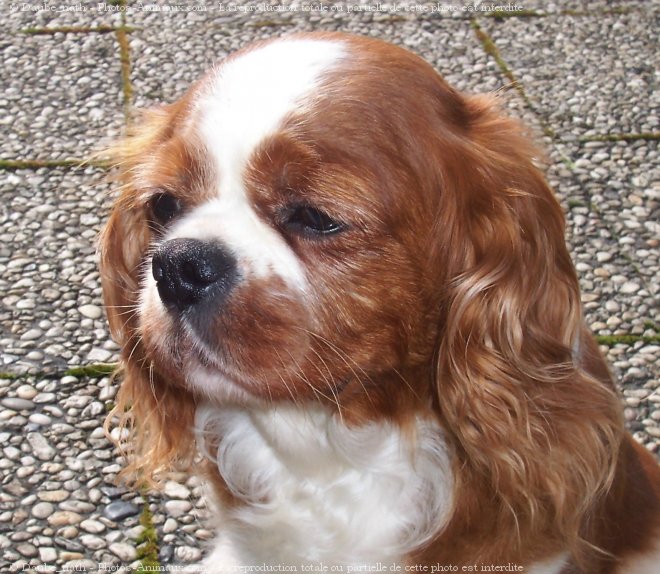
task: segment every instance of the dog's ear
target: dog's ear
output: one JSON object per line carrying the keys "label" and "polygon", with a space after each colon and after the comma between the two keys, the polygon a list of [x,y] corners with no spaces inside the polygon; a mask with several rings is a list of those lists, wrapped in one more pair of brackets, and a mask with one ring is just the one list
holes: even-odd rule
{"label": "dog's ear", "polygon": [[462,463],[489,481],[502,507],[510,509],[511,523],[521,534],[550,519],[558,532],[572,533],[564,543],[579,545],[583,513],[610,484],[622,431],[618,400],[612,387],[588,373],[578,358],[583,323],[578,282],[565,242],[563,212],[539,170],[533,164],[534,149],[516,121],[502,117],[489,97],[467,99],[470,123],[461,141],[444,151],[442,208],[437,229],[439,257],[445,284],[440,319],[436,386],[439,406],[449,432],[455,437]]}
{"label": "dog's ear", "polygon": [[129,136],[107,152],[116,169],[119,194],[99,241],[99,257],[104,303],[113,338],[121,347],[122,367],[120,375],[122,380],[115,407],[106,420],[106,429],[117,423],[121,431],[115,438],[128,460],[124,476],[131,481],[153,481],[160,473],[174,467],[180,461],[189,462],[192,452],[192,431],[195,404],[189,394],[171,385],[152,369],[151,363],[143,348],[138,323],[138,309],[141,274],[145,272],[145,262],[151,239],[148,223],[135,181],[145,155],[168,128],[170,113],[164,108],[149,113],[131,132]]}

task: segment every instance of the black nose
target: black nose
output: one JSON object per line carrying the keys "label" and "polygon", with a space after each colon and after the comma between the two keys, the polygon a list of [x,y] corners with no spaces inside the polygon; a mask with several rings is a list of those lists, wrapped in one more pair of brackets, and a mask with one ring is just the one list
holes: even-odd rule
{"label": "black nose", "polygon": [[164,243],[157,248],[152,259],[152,274],[157,283],[159,295],[164,304],[169,307],[175,307],[180,311],[209,298],[225,295],[235,279],[236,271],[236,262],[233,256],[216,243],[190,239],[174,239]]}

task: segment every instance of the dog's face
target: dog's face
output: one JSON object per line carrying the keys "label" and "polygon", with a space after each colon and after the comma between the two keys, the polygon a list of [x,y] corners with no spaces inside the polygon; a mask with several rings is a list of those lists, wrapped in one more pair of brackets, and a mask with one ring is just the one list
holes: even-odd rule
{"label": "dog's face", "polygon": [[[432,112],[447,132],[454,130],[465,103],[420,60],[393,46],[380,55],[384,69],[379,69],[348,40],[303,37],[259,45],[222,62],[176,104],[155,112],[139,137],[141,150],[128,160],[130,227],[128,241],[137,251],[131,274],[139,273],[136,330],[151,369],[196,394],[215,400],[319,400],[332,403],[370,399],[379,394],[395,401],[396,389],[386,389],[390,377],[397,389],[409,370],[429,361],[436,333],[438,257],[432,248],[440,201],[439,176],[425,164],[433,160],[419,148],[431,148],[426,117]],[[427,75],[435,79],[431,86],[422,85]],[[425,104],[415,101],[424,89]],[[408,92],[399,89],[398,82],[405,82]],[[437,104],[438,110],[418,110]],[[392,85],[393,73],[401,77]]]}
{"label": "dog's face", "polygon": [[464,96],[451,89],[429,65],[405,50],[378,41],[333,34],[313,34],[273,40],[241,51],[219,64],[176,103],[151,111],[115,152],[123,187],[101,239],[101,267],[105,302],[113,334],[122,347],[124,375],[115,412],[132,427],[132,470],[148,478],[180,461],[189,462],[195,450],[194,417],[200,402],[252,409],[287,403],[324,409],[348,426],[377,421],[404,427],[424,416],[445,430],[459,472],[497,491],[504,507],[517,511],[511,537],[543,508],[573,528],[586,491],[598,493],[620,434],[619,407],[596,346],[584,332],[577,279],[565,245],[562,210],[533,162],[534,150],[516,122],[502,116],[492,98]]}

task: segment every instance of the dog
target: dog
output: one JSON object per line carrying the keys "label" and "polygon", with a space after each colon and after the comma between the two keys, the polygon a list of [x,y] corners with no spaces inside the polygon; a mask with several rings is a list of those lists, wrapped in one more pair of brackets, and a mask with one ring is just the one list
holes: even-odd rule
{"label": "dog", "polygon": [[404,49],[377,40],[332,33],[311,33],[281,37],[249,46],[217,64],[176,102],[148,111],[114,152],[122,186],[99,244],[105,306],[113,336],[121,344],[124,374],[115,412],[130,438],[129,475],[157,483],[169,470],[190,468],[199,452],[214,495],[219,536],[202,567],[212,573],[302,565],[356,572],[392,566],[404,570],[506,568],[538,574],[650,574],[660,569],[660,470],[653,457],[624,431],[621,405],[610,372],[583,320],[576,273],[565,244],[563,212],[535,163],[538,155],[520,124],[499,112],[496,97],[462,95],[446,83],[428,63]]}

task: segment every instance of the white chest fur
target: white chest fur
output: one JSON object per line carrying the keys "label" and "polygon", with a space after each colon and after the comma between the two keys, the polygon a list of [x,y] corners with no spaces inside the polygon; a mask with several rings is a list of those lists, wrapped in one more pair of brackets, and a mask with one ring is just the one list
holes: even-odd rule
{"label": "white chest fur", "polygon": [[374,424],[352,429],[320,410],[312,411],[292,407],[251,410],[202,407],[197,412],[197,431],[207,446],[207,454],[217,452],[214,461],[232,493],[244,503],[224,517],[220,526],[223,533],[212,559],[218,563],[223,560],[239,565],[318,563],[352,565],[398,560],[431,537],[445,524],[451,505],[453,483],[449,458],[440,428],[432,423],[418,420],[414,431],[405,436],[392,424]]}

